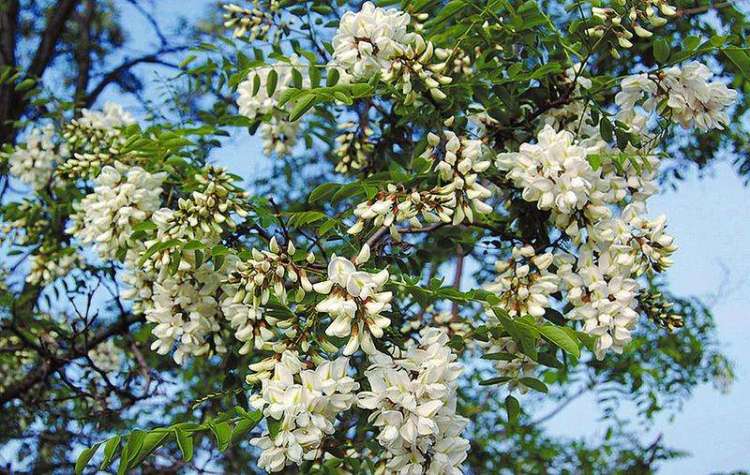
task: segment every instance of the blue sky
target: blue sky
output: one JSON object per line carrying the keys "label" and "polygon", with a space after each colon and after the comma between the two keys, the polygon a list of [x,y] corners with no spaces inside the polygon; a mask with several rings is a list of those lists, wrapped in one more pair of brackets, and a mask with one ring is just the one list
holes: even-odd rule
{"label": "blue sky", "polygon": [[[719,164],[701,179],[692,173],[676,191],[669,191],[652,199],[649,206],[653,215],[664,213],[669,217],[669,228],[680,246],[674,257],[675,264],[668,273],[671,290],[678,295],[695,295],[716,301],[712,307],[718,324],[719,336],[728,354],[735,363],[737,380],[727,395],[722,395],[710,386],[700,387],[673,420],[659,419],[644,436],[644,440],[651,441],[661,432],[667,444],[690,452],[692,457],[666,465],[661,474],[699,474],[750,468],[748,449],[750,444],[750,328],[746,319],[750,302],[750,238],[750,188],[745,187],[728,164]],[[215,158],[234,172],[244,177],[270,170],[268,159],[263,157],[258,141],[239,133]],[[605,429],[596,419],[599,413],[593,398],[583,397],[548,423],[549,430],[559,434],[592,437]],[[200,15],[211,2],[198,0],[162,0],[156,9],[159,19],[167,24],[181,14]],[[136,13],[126,14],[128,31],[133,32],[134,46],[143,51],[151,41],[146,33],[146,25]],[[152,69],[141,68],[147,79],[156,75]]]}

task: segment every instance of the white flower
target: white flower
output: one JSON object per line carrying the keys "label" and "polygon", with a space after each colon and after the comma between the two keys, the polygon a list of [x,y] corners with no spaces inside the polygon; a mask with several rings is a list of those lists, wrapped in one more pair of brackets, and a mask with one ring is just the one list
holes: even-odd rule
{"label": "white flower", "polygon": [[161,204],[162,183],[166,177],[166,173],[151,174],[138,167],[129,168],[118,163],[114,166],[105,166],[95,181],[95,190],[76,205],[77,212],[73,219],[73,224],[68,230],[84,243],[92,243],[101,257],[107,259],[114,258],[118,250],[128,242],[133,231],[133,226],[150,218],[151,214],[158,209]]}
{"label": "white flower", "polygon": [[706,66],[697,62],[691,62],[682,67],[673,66],[654,76],[645,73],[625,78],[621,84],[621,91],[616,95],[615,102],[621,109],[617,117],[627,123],[635,116],[634,108],[639,104],[648,112],[654,112],[662,100],[666,98],[666,112],[662,113],[686,128],[696,127],[704,131],[712,129],[722,129],[729,123],[728,108],[737,101],[737,92],[719,81],[710,81],[714,73]]}
{"label": "white flower", "polygon": [[81,117],[76,121],[83,126],[99,129],[112,129],[133,124],[136,122],[133,116],[120,105],[113,102],[106,102],[101,112],[82,108]]}
{"label": "white flower", "polygon": [[25,146],[15,148],[8,156],[8,162],[10,166],[10,173],[26,184],[36,190],[41,189],[49,184],[55,167],[67,153],[66,147],[60,147],[54,142],[55,133],[53,125],[48,125],[42,128],[33,128],[26,138]]}
{"label": "white flower", "polygon": [[550,304],[550,295],[557,291],[559,278],[548,270],[553,258],[552,254],[547,253],[536,255],[535,251],[532,246],[516,247],[512,251],[511,259],[496,262],[495,268],[498,274],[494,282],[485,286],[486,290],[496,293],[500,298],[499,306],[505,310],[512,317],[528,315],[541,318]]}
{"label": "white flower", "polygon": [[[348,259],[333,255],[328,267],[328,279],[312,287],[317,292],[328,296],[316,305],[316,311],[330,315],[333,320],[325,331],[327,335],[343,338],[349,336],[349,340],[344,349],[344,355],[351,355],[361,347],[366,353],[371,354],[376,351],[371,337],[382,338],[385,329],[390,326],[390,320],[380,313],[390,310],[391,292],[381,291],[389,276],[388,270],[384,270],[377,273],[358,271],[356,265]],[[370,253],[369,247],[366,243],[355,260],[357,265],[363,264],[369,259]]]}
{"label": "white flower", "polygon": [[506,171],[509,179],[518,187],[523,189],[522,197],[527,201],[536,202],[540,210],[551,210],[566,215],[581,209],[590,202],[592,193],[598,181],[598,176],[587,160],[587,150],[574,142],[573,134],[565,130],[557,132],[548,124],[538,134],[536,144],[523,143],[517,153],[499,153],[496,164],[499,169]]}
{"label": "white flower", "polygon": [[373,355],[373,363],[365,373],[371,390],[358,393],[358,407],[374,411],[367,419],[380,430],[376,438],[385,451],[386,467],[390,472],[411,473],[461,474],[461,463],[466,459],[469,446],[468,441],[460,436],[469,421],[456,414],[456,394],[457,380],[463,369],[456,357],[447,345],[449,338],[443,329],[427,328],[421,332],[420,344],[408,346],[402,358],[395,360],[384,354]]}
{"label": "white flower", "polygon": [[334,52],[333,56],[335,63],[356,79],[366,79],[382,71],[390,70],[391,60],[403,54],[410,43],[414,41],[414,34],[406,32],[410,21],[409,15],[394,9],[386,9],[377,7],[370,2],[365,2],[359,12],[346,12],[342,17],[337,31],[332,41]]}
{"label": "white flower", "polygon": [[263,412],[269,422],[277,425],[277,430],[273,433],[268,429],[259,437],[251,439],[251,443],[263,450],[258,462],[260,467],[270,472],[281,471],[285,466],[293,464],[299,466],[304,460],[314,460],[321,456],[321,446],[325,438],[334,433],[337,414],[349,410],[356,399],[356,392],[360,386],[348,374],[348,358],[339,358],[333,361],[324,361],[313,370],[306,369],[296,353],[288,350],[282,353],[273,366],[273,374],[261,380],[261,393],[251,396],[250,404]]}

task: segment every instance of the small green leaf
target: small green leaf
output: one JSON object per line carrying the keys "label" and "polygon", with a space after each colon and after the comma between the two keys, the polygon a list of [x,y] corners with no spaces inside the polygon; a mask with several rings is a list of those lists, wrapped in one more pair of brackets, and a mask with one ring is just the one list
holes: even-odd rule
{"label": "small green leaf", "polygon": [[303,115],[311,108],[313,107],[317,100],[315,94],[305,93],[297,99],[293,108],[289,115],[289,121],[293,122],[299,119]]}
{"label": "small green leaf", "polygon": [[653,52],[654,58],[657,62],[661,64],[665,63],[669,58],[671,50],[670,46],[665,39],[660,37],[655,40],[653,44]]}
{"label": "small green leaf", "polygon": [[121,439],[121,435],[115,435],[106,442],[104,450],[104,456],[100,469],[104,470],[108,467],[113,459],[116,452],[119,447]]}
{"label": "small green leaf", "polygon": [[516,423],[520,414],[520,404],[518,400],[514,397],[512,395],[508,395],[505,400],[505,406],[508,416],[508,420],[512,423]]}
{"label": "small green leaf", "polygon": [[79,456],[76,462],[74,471],[76,475],[80,475],[83,471],[88,463],[98,450],[101,444],[102,443],[98,443],[93,446],[89,448],[84,449]]}
{"label": "small green leaf", "polygon": [[231,434],[231,441],[236,442],[244,437],[244,435],[255,427],[262,420],[263,416],[260,411],[256,411],[249,413],[243,411],[243,418],[238,421]]}
{"label": "small green leaf", "polygon": [[175,427],[174,430],[178,446],[182,454],[183,461],[188,462],[192,459],[193,455],[193,440],[192,435],[180,427]]}
{"label": "small green leaf", "polygon": [[552,325],[544,325],[538,328],[543,337],[562,349],[577,359],[580,358],[580,349],[576,341],[573,339],[559,327]]}
{"label": "small green leaf", "polygon": [[528,377],[524,377],[519,379],[520,383],[529,388],[543,393],[547,393],[548,389],[546,385],[541,381],[535,378]]}
{"label": "small green leaf", "polygon": [[503,376],[498,376],[500,377],[495,377],[480,381],[480,385],[484,386],[500,384],[510,381],[512,379],[511,377]]}
{"label": "small green leaf", "polygon": [[268,73],[266,80],[266,92],[269,97],[272,97],[276,89],[278,81],[278,74],[275,69],[271,69]]}
{"label": "small green leaf", "polygon": [[613,128],[611,123],[606,117],[602,116],[599,124],[600,134],[603,140],[607,142],[611,142],[613,138]]}
{"label": "small green leaf", "polygon": [[253,83],[252,96],[256,96],[259,91],[261,85],[261,81],[259,75],[255,74],[253,78]]}
{"label": "small green leaf", "polygon": [[231,427],[229,423],[225,421],[220,423],[214,423],[210,424],[211,431],[212,431],[216,439],[219,450],[222,451],[226,450],[230,442],[231,438]]}
{"label": "small green leaf", "polygon": [[335,86],[338,83],[340,76],[339,70],[334,68],[334,69],[329,70],[327,77],[326,83],[327,87],[331,87]]}
{"label": "small green leaf", "polygon": [[334,183],[324,183],[313,189],[308,198],[308,203],[313,204],[320,201],[331,197],[341,185]]}

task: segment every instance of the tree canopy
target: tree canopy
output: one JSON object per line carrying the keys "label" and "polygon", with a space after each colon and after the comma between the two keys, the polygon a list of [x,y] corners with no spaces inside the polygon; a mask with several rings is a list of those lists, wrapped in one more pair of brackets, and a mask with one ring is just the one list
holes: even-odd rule
{"label": "tree canopy", "polygon": [[[710,309],[696,297],[673,295],[663,277],[680,240],[668,232],[668,216],[651,216],[647,200],[666,186],[678,186],[686,170],[730,159],[741,176],[749,174],[746,94],[750,89],[747,12],[739,4],[686,0],[543,1],[412,0],[372,2],[264,0],[214,6],[165,27],[157,6],[140,0],[0,1],[0,405],[2,470],[38,473],[431,473],[650,473],[682,453],[659,438],[642,441],[640,429],[662,414],[674,414],[701,383],[725,390],[733,379],[732,365],[722,353]],[[553,436],[544,426],[574,400],[591,393],[609,430],[600,440]],[[268,172],[242,177],[221,166],[232,139],[250,133],[261,144]],[[137,14],[152,38],[148,51],[131,51],[128,14]],[[131,110],[105,99],[117,92],[141,105]]]}

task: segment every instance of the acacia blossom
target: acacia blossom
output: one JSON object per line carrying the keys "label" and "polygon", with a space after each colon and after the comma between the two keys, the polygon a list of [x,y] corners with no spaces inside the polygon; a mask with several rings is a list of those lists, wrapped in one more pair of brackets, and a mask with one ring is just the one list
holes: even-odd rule
{"label": "acacia blossom", "polygon": [[618,117],[627,122],[634,114],[634,107],[639,104],[648,112],[654,112],[665,98],[667,111],[661,113],[686,128],[696,127],[703,131],[714,129],[722,129],[730,122],[727,109],[736,102],[738,93],[721,82],[711,80],[713,73],[706,65],[696,62],[690,62],[682,67],[673,66],[654,75],[644,73],[624,78],[621,84],[621,91],[615,96],[615,103],[621,108]]}
{"label": "acacia blossom", "polygon": [[17,147],[8,155],[7,159],[10,166],[10,173],[26,184],[36,190],[42,189],[49,184],[55,167],[67,153],[67,146],[56,144],[54,127],[50,124],[42,128],[35,128],[31,130],[25,141],[25,145]]}
{"label": "acacia blossom", "polygon": [[139,167],[130,167],[116,162],[114,166],[105,166],[95,181],[94,191],[77,203],[72,225],[67,229],[67,233],[74,234],[82,243],[94,245],[100,257],[107,259],[113,259],[119,250],[129,242],[134,226],[148,219],[161,205],[162,184],[167,175],[163,172],[152,174]]}
{"label": "acacia blossom", "polygon": [[420,346],[410,345],[399,359],[381,353],[372,357],[373,365],[365,372],[371,390],[358,393],[358,406],[372,411],[368,419],[378,430],[377,440],[385,450],[386,473],[431,474],[461,474],[461,464],[467,457],[469,441],[460,436],[468,423],[467,419],[456,414],[456,394],[457,380],[464,369],[447,345],[449,338],[444,329],[426,328],[420,334]]}
{"label": "acacia blossom", "polygon": [[268,421],[268,426],[261,437],[252,438],[250,442],[262,450],[258,463],[260,467],[270,472],[277,472],[292,464],[299,465],[306,460],[314,460],[321,456],[321,447],[324,439],[334,433],[337,414],[349,410],[356,401],[356,392],[360,386],[349,374],[348,358],[340,357],[333,361],[324,361],[313,369],[304,369],[307,365],[300,360],[297,353],[287,350],[282,353],[277,361],[273,360],[267,369],[273,369],[273,376],[261,380],[261,392],[251,397],[250,404],[257,409],[262,410]]}
{"label": "acacia blossom", "polygon": [[375,354],[376,350],[372,338],[382,338],[385,329],[390,326],[390,319],[380,314],[385,311],[389,311],[392,292],[382,290],[389,277],[389,272],[385,269],[377,273],[370,273],[358,270],[356,267],[369,261],[370,253],[369,245],[365,244],[353,262],[346,258],[333,256],[328,267],[327,280],[314,284],[313,288],[316,292],[326,295],[325,299],[318,303],[315,308],[318,312],[330,315],[332,321],[325,331],[327,335],[341,338],[350,337],[343,351],[343,355],[351,355],[360,348],[367,354]]}

